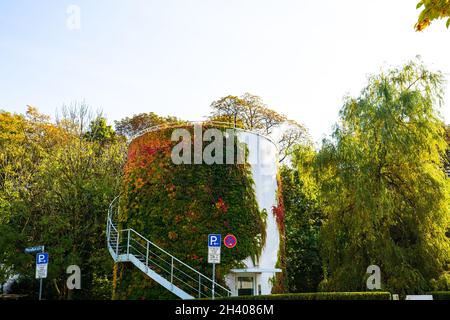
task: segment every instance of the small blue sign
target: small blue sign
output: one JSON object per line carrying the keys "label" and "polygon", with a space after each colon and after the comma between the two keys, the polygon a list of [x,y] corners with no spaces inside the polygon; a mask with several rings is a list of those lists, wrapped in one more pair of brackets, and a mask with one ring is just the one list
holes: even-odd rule
{"label": "small blue sign", "polygon": [[44,250],[44,246],[33,246],[35,247],[31,247],[25,248],[25,253],[35,253],[41,251],[43,251]]}
{"label": "small blue sign", "polygon": [[46,252],[42,252],[44,253],[38,253],[36,256],[36,263],[37,265],[42,264],[48,264],[48,253]]}
{"label": "small blue sign", "polygon": [[208,237],[208,247],[220,247],[221,245],[221,234],[209,234]]}

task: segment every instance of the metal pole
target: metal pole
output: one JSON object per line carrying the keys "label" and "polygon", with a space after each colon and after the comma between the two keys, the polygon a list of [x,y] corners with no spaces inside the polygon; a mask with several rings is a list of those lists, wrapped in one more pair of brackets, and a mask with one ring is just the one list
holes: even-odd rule
{"label": "metal pole", "polygon": [[215,295],[215,263],[213,263],[213,271],[212,282],[213,280],[212,287],[212,298],[214,301]]}
{"label": "metal pole", "polygon": [[40,279],[39,292],[39,301],[41,300],[42,296],[42,285],[43,281],[41,277]]}
{"label": "metal pole", "polygon": [[[42,298],[42,289],[43,279],[41,278],[40,277],[39,293],[39,302]],[[45,252],[45,246],[42,246],[42,251],[40,252]]]}

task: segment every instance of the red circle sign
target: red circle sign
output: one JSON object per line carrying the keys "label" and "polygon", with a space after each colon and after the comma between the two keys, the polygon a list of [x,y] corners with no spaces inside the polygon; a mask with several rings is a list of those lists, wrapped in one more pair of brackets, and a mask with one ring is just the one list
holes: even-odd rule
{"label": "red circle sign", "polygon": [[226,235],[228,236],[225,236],[223,241],[225,246],[228,248],[232,248],[236,246],[237,242],[237,240],[235,236],[230,234]]}

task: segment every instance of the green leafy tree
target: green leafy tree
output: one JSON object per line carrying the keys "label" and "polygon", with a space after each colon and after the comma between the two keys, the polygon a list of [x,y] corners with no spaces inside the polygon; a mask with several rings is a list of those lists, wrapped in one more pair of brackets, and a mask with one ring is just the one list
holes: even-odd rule
{"label": "green leafy tree", "polygon": [[0,232],[0,284],[11,276],[18,273],[25,274],[27,267],[34,261],[32,257],[22,254],[29,237],[35,237],[39,231],[31,229],[29,234],[24,234],[24,229],[31,221],[29,204],[33,202],[36,192],[34,187],[37,181],[35,174],[39,169],[42,162],[51,152],[54,145],[60,143],[59,130],[49,124],[47,117],[39,113],[36,108],[29,106],[25,116],[1,111],[0,116]]}
{"label": "green leafy tree", "polygon": [[[47,117],[39,114],[36,109],[30,108],[26,117],[4,113],[0,114],[2,118],[0,132],[2,146],[0,171],[3,185],[8,186],[0,191],[2,202],[0,209],[0,228],[2,235],[0,242],[0,281],[13,274],[20,274],[16,291],[34,295],[34,290],[30,292],[34,282],[34,256],[22,253],[25,247],[40,244],[44,244],[50,255],[49,276],[45,284],[46,299],[86,298],[110,298],[111,288],[112,261],[105,247],[105,216],[109,203],[118,192],[126,150],[123,141],[119,140],[106,144],[94,139],[85,139],[90,122],[88,109],[84,104],[64,111],[63,118],[58,120],[57,124],[50,123]],[[68,291],[65,284],[67,279],[66,268],[73,263],[81,267],[82,289],[74,292]]]}
{"label": "green leafy tree", "polygon": [[323,278],[322,265],[319,249],[319,240],[320,232],[323,216],[320,206],[318,196],[318,187],[314,175],[314,169],[313,164],[316,156],[315,152],[311,146],[297,145],[296,149],[293,154],[292,167],[284,165],[281,169],[281,175],[283,190],[283,201],[285,210],[286,238],[286,265],[289,288],[289,292],[312,292],[316,291],[320,282]]}
{"label": "green leafy tree", "polygon": [[327,273],[321,287],[327,290],[345,291],[366,289],[366,268],[370,265],[379,265],[382,273],[382,289],[400,293],[417,293],[429,290],[434,281],[442,281],[450,268],[450,242],[446,231],[449,225],[449,181],[444,172],[442,160],[446,149],[443,125],[438,113],[438,106],[443,102],[443,74],[428,71],[420,62],[409,62],[402,69],[393,69],[370,78],[369,83],[358,98],[348,98],[340,112],[340,121],[333,135],[333,141],[325,141],[318,158],[321,179],[322,205],[326,217],[321,236],[323,240],[322,252]]}
{"label": "green leafy tree", "polygon": [[98,116],[100,117],[98,117],[91,121],[89,129],[84,136],[88,139],[98,141],[104,143],[105,143],[114,139],[116,134],[115,133],[112,127],[112,126],[107,125],[106,119],[103,117]]}

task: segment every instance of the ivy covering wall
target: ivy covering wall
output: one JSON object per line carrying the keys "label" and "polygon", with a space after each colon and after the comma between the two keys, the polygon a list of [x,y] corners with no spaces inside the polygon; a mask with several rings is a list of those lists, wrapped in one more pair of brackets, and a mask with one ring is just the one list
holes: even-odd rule
{"label": "ivy covering wall", "polygon": [[[232,249],[222,248],[221,263],[216,266],[216,275],[218,282],[223,282],[223,278],[232,268],[243,267],[241,261],[250,256],[256,259],[261,252],[265,236],[265,223],[264,214],[259,211],[254,192],[254,188],[250,164],[185,164],[175,165],[171,159],[172,148],[179,142],[170,141],[173,129],[168,128],[146,134],[136,139],[130,144],[123,185],[123,191],[120,202],[121,213],[119,218],[123,228],[133,228],[164,249],[194,268],[207,275],[211,275],[211,265],[207,263],[207,235],[211,233],[234,234],[238,240],[237,246]],[[176,298],[172,294],[129,264],[120,264],[116,270],[115,298],[121,299]],[[185,126],[192,134],[191,149],[193,155],[193,126]],[[204,147],[210,142],[203,142]],[[203,126],[203,131],[209,127]]]}
{"label": "ivy covering wall", "polygon": [[283,271],[280,273],[276,273],[272,280],[273,281],[272,294],[279,294],[287,292],[288,285],[287,281],[286,272],[286,245],[285,222],[285,211],[282,184],[282,180],[278,170],[277,172],[277,206],[272,207],[272,213],[274,214],[279,232],[280,238],[280,245],[279,249],[277,262],[275,267],[280,269]]}

